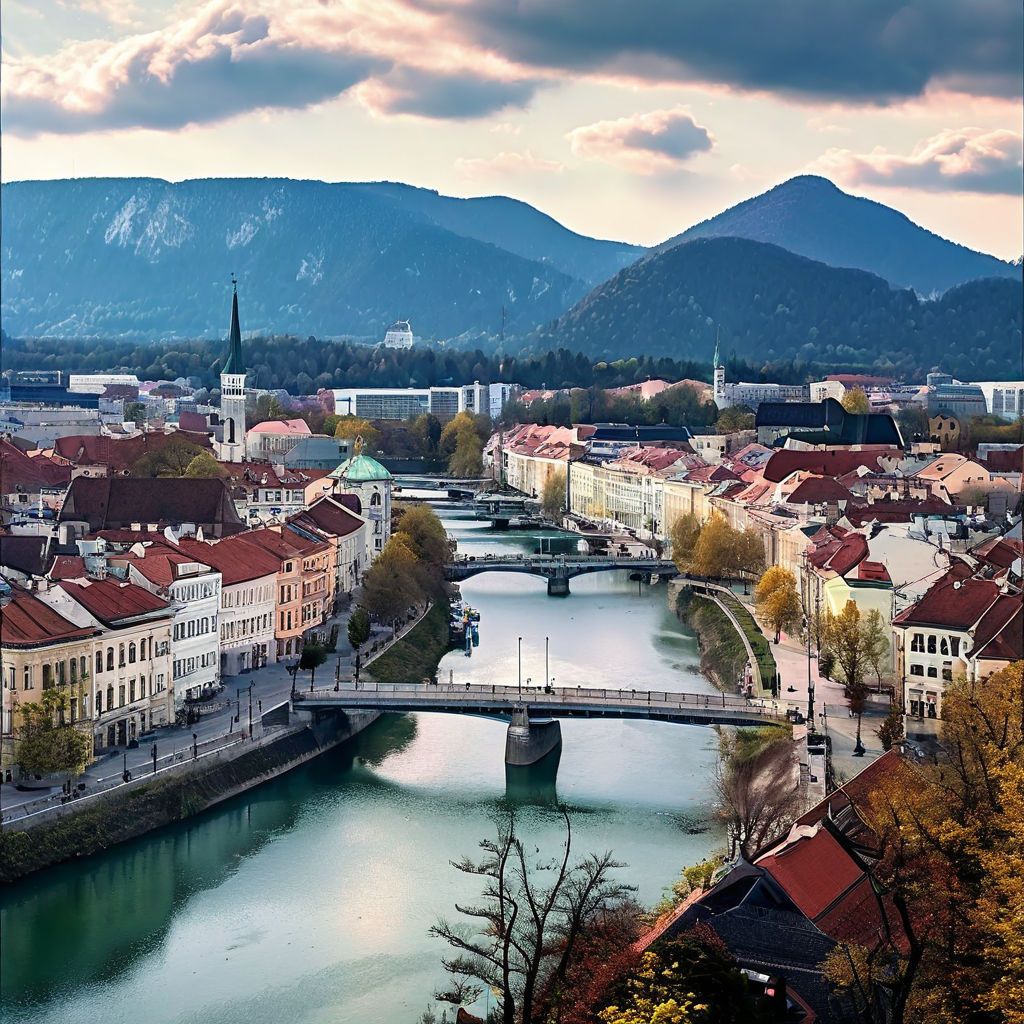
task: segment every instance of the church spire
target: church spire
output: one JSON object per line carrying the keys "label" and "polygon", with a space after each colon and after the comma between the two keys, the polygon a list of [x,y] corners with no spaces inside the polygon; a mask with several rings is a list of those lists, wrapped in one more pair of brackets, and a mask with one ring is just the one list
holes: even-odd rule
{"label": "church spire", "polygon": [[228,357],[222,372],[226,374],[245,374],[245,368],[242,354],[237,295],[237,281],[234,274],[231,275],[231,281],[233,289],[231,314],[228,345]]}
{"label": "church spire", "polygon": [[715,370],[720,366],[719,356],[719,330],[716,326],[716,341],[714,353],[713,366]]}

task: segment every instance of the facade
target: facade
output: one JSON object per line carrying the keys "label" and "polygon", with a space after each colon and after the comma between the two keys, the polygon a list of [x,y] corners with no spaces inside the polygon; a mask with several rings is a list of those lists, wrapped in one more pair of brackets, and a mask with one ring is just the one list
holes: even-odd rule
{"label": "facade", "polygon": [[70,374],[68,380],[68,390],[74,392],[101,395],[110,385],[120,385],[132,387],[137,390],[140,385],[139,379],[133,374],[111,373],[103,374]]}
{"label": "facade", "polygon": [[391,473],[377,461],[359,452],[357,443],[357,454],[339,465],[329,476],[334,485],[333,494],[338,495],[350,494],[358,498],[362,516],[368,521],[364,533],[366,547],[362,562],[363,567],[368,566],[382,550],[391,533],[392,495],[393,479]]}
{"label": "facade", "polygon": [[383,343],[385,347],[401,349],[408,349],[413,346],[414,338],[410,321],[397,321],[390,326],[385,335]]}
{"label": "facade", "polygon": [[1024,416],[1024,381],[1014,381],[1012,382],[984,382],[977,384],[985,397],[988,412],[992,415],[1011,422]]}
{"label": "facade", "polygon": [[185,699],[197,699],[217,686],[220,678],[219,651],[219,612],[221,596],[221,572],[191,557],[165,546],[134,544],[127,555],[109,557],[111,568],[123,568],[128,580],[141,586],[170,603],[175,611],[172,629],[172,674],[175,705],[180,707]]}
{"label": "facade", "polygon": [[171,647],[172,627],[175,611],[172,605],[136,584],[110,579],[82,579],[62,581],[39,595],[53,610],[81,627],[101,630],[93,641],[92,664],[82,717],[89,719],[96,753],[110,747],[123,747],[152,729],[174,723],[173,673]]}
{"label": "facade", "polygon": [[237,675],[276,660],[275,627],[276,582],[279,564],[277,559],[243,535],[212,544],[183,538],[178,547],[197,561],[217,569],[222,579],[220,607],[218,614],[220,633],[220,676]]}
{"label": "facade", "polygon": [[336,600],[345,594],[351,594],[358,583],[366,566],[366,555],[368,542],[369,522],[360,515],[334,497],[328,495],[311,502],[309,508],[289,519],[289,523],[322,536],[335,547],[333,562],[335,569],[334,591]]}
{"label": "facade", "polygon": [[245,432],[245,448],[246,456],[249,460],[279,463],[298,445],[312,436],[310,429],[304,420],[299,419],[265,421],[250,428]]}
{"label": "facade", "polygon": [[930,417],[940,413],[951,416],[963,421],[973,416],[985,416],[989,410],[985,394],[978,385],[955,382],[943,382],[930,386],[927,402],[927,410]]}
{"label": "facade", "polygon": [[365,419],[395,420],[402,421],[429,413],[443,420],[451,418],[463,410],[498,417],[514,392],[513,385],[499,384],[482,385],[477,382],[470,385],[422,388],[355,388],[334,390],[334,412],[339,415],[355,415]]}
{"label": "facade", "polygon": [[67,619],[29,591],[18,588],[4,597],[0,609],[0,660],[3,674],[0,707],[0,769],[7,770],[13,766],[20,724],[18,704],[39,702],[44,691],[59,686],[66,694],[68,720],[91,734],[92,684],[93,659],[96,641],[103,631],[98,625],[81,625]]}
{"label": "facade", "polygon": [[236,282],[232,277],[233,286],[228,357],[220,377],[220,414],[222,429],[219,457],[222,461],[237,463],[242,462],[246,453],[246,411],[245,387],[246,373],[242,354]]}

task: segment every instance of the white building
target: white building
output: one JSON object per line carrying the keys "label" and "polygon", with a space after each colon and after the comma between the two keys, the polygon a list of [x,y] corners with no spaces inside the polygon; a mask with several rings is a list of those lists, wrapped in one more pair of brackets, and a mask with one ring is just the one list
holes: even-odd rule
{"label": "white building", "polygon": [[328,477],[334,482],[334,493],[355,495],[359,499],[362,517],[368,521],[366,529],[362,531],[366,544],[363,566],[368,566],[382,550],[390,535],[393,477],[387,469],[371,457],[361,454],[358,443],[355,454],[336,468]]}
{"label": "white building", "polygon": [[981,382],[977,384],[984,395],[989,413],[1004,420],[1012,421],[1024,415],[1024,381],[1006,381],[1004,382]]}
{"label": "white building", "polygon": [[714,372],[713,395],[716,405],[720,408],[737,405],[745,405],[756,411],[758,405],[763,402],[805,402],[809,400],[809,389],[807,385],[787,385],[772,383],[727,383],[725,377],[725,367],[720,363],[717,342],[714,357]]}
{"label": "white building", "polygon": [[69,374],[68,390],[72,392],[101,395],[109,385],[124,385],[139,388],[140,382],[135,374],[106,373],[104,374]]}
{"label": "white building", "polygon": [[353,415],[368,419],[405,420],[429,413],[441,419],[449,419],[464,411],[489,415],[494,419],[499,416],[514,392],[514,385],[500,383],[485,385],[476,382],[470,385],[423,388],[354,388],[333,390],[336,415]]}
{"label": "white building", "polygon": [[147,547],[136,543],[126,555],[109,559],[113,567],[123,563],[127,571],[127,578],[171,603],[175,611],[172,629],[172,673],[175,704],[179,707],[186,698],[198,698],[219,682],[219,613],[222,573],[190,556],[160,545]]}
{"label": "white building", "polygon": [[409,321],[397,321],[390,326],[386,332],[383,344],[388,348],[408,349],[413,346],[414,338]]}
{"label": "white building", "polygon": [[247,429],[245,436],[245,446],[247,458],[251,461],[281,463],[285,456],[304,440],[312,436],[309,426],[303,419],[288,419],[286,420],[268,420]]}

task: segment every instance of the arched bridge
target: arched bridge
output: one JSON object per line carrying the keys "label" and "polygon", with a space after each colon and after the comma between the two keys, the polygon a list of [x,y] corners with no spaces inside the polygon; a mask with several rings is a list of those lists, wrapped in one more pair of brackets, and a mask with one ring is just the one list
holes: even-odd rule
{"label": "arched bridge", "polygon": [[660,558],[624,557],[593,555],[529,555],[525,556],[504,556],[462,557],[445,566],[447,580],[457,582],[485,572],[501,572],[527,574],[546,578],[548,585],[548,594],[565,595],[569,593],[569,580],[574,577],[595,572],[626,570],[653,575],[672,577],[680,575],[673,560]]}
{"label": "arched bridge", "polygon": [[296,707],[315,712],[356,709],[396,712],[435,712],[497,718],[510,721],[506,745],[506,763],[517,765],[533,764],[561,744],[559,718],[608,718],[643,719],[689,725],[761,726],[770,724],[787,725],[789,720],[771,704],[760,705],[737,695],[572,687],[524,687],[504,685],[409,683],[390,684],[371,682],[294,693]]}

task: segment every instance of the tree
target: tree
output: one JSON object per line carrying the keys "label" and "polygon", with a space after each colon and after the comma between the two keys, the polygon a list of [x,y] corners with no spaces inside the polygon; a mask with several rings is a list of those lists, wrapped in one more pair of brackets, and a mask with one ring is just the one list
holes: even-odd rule
{"label": "tree", "polygon": [[422,414],[415,420],[413,428],[420,440],[424,455],[430,456],[437,454],[442,432],[442,425],[437,417],[431,414]]}
{"label": "tree", "polygon": [[388,541],[379,555],[363,577],[363,605],[371,616],[381,622],[394,623],[405,616],[410,608],[424,600],[424,595],[418,579],[417,558],[407,538],[396,532]]}
{"label": "tree", "polygon": [[744,405],[728,406],[720,412],[715,423],[715,430],[720,434],[729,434],[753,429],[755,425],[755,414],[750,408]]}
{"label": "tree", "polygon": [[864,390],[859,387],[854,387],[846,391],[842,399],[841,404],[845,411],[854,414],[866,414],[870,412],[870,404],[867,396]]}
{"label": "tree", "polygon": [[148,453],[136,461],[131,468],[131,475],[135,477],[157,478],[162,477],[182,477],[193,459],[207,450],[199,445],[176,434],[171,434],[160,446],[157,450]]}
{"label": "tree", "polygon": [[720,739],[720,754],[715,783],[719,813],[727,825],[730,839],[730,858],[737,852],[748,858],[770,840],[790,827],[800,810],[799,789],[787,783],[792,775],[794,753],[791,741],[783,730],[768,729],[747,731],[743,734],[723,733]]}
{"label": "tree", "polygon": [[865,670],[869,666],[867,647],[867,633],[858,608],[852,600],[848,600],[838,616],[831,613],[826,614],[823,633],[824,645],[833,656],[844,686],[848,706],[857,718],[857,734],[854,754],[863,756],[864,750],[861,740],[862,715],[866,707],[868,691],[864,681]]}
{"label": "tree", "polygon": [[378,450],[380,439],[380,432],[367,419],[351,415],[339,417],[335,428],[334,435],[336,439],[354,442],[358,436],[363,440],[364,449],[372,451]]}
{"label": "tree", "polygon": [[683,572],[687,572],[692,562],[695,548],[701,532],[701,522],[696,515],[688,513],[680,516],[673,522],[670,533],[672,548],[672,557],[677,567]]}
{"label": "tree", "polygon": [[482,452],[482,443],[474,427],[470,425],[463,425],[462,429],[458,432],[454,450],[449,460],[448,470],[451,476],[463,479],[476,478],[481,476],[483,471]]}
{"label": "tree", "polygon": [[560,522],[565,507],[566,473],[565,469],[558,469],[549,475],[543,486],[541,504],[542,510],[546,518],[555,522]]}
{"label": "tree", "polygon": [[754,591],[755,602],[759,613],[775,631],[775,642],[779,643],[782,629],[789,629],[800,621],[802,609],[795,578],[789,570],[779,566],[772,566],[763,574]]}
{"label": "tree", "polygon": [[868,612],[862,627],[865,659],[875,673],[877,678],[879,689],[881,688],[883,670],[887,668],[890,646],[889,631],[881,614],[877,609],[873,609]]}
{"label": "tree", "polygon": [[369,615],[363,606],[359,606],[351,614],[348,622],[347,633],[349,642],[353,649],[357,651],[369,640],[371,633],[371,624]]}
{"label": "tree", "polygon": [[904,736],[904,717],[899,707],[893,703],[883,723],[876,731],[883,750],[887,751],[902,740]]}
{"label": "tree", "polygon": [[140,423],[144,423],[146,418],[145,411],[145,406],[140,402],[130,402],[125,404],[123,414],[123,419],[128,422]]}
{"label": "tree", "polygon": [[322,644],[308,643],[303,647],[298,668],[310,671],[311,675],[310,688],[313,688],[316,669],[322,665],[327,659],[327,650]]}
{"label": "tree", "polygon": [[687,571],[703,577],[728,578],[759,572],[764,566],[763,541],[754,530],[739,531],[731,527],[720,513],[715,512],[701,527],[695,543]]}
{"label": "tree", "polygon": [[210,453],[202,451],[190,461],[183,475],[192,478],[213,478],[222,476],[222,467]]}
{"label": "tree", "polygon": [[[469,411],[461,411],[444,425],[438,440],[438,448],[441,453],[450,456],[455,452],[461,435],[469,431],[478,434],[477,422]],[[486,438],[480,438],[481,442]]]}
{"label": "tree", "polygon": [[406,537],[413,552],[418,559],[435,567],[440,567],[451,560],[451,548],[447,534],[441,521],[433,509],[426,505],[413,505],[402,508],[396,526],[396,531]]}
{"label": "tree", "polygon": [[80,775],[89,762],[92,750],[91,738],[73,725],[64,721],[69,702],[68,697],[54,688],[43,691],[39,702],[26,702],[17,705],[17,713],[22,717],[14,758],[25,774],[45,776],[55,774]]}
{"label": "tree", "polygon": [[452,864],[459,872],[482,879],[481,899],[476,903],[455,906],[459,913],[471,921],[467,924],[440,919],[429,931],[456,951],[441,963],[454,980],[452,991],[437,994],[439,1000],[455,1003],[472,1002],[487,985],[499,999],[499,1019],[507,1024],[540,1024],[561,1006],[574,1007],[574,993],[565,986],[580,952],[606,916],[620,910],[635,889],[615,880],[614,871],[623,866],[609,853],[589,855],[573,860],[571,818],[563,807],[566,840],[557,857],[544,861],[528,853],[517,831],[514,811],[497,819],[496,837],[481,841],[482,859],[465,858]]}

